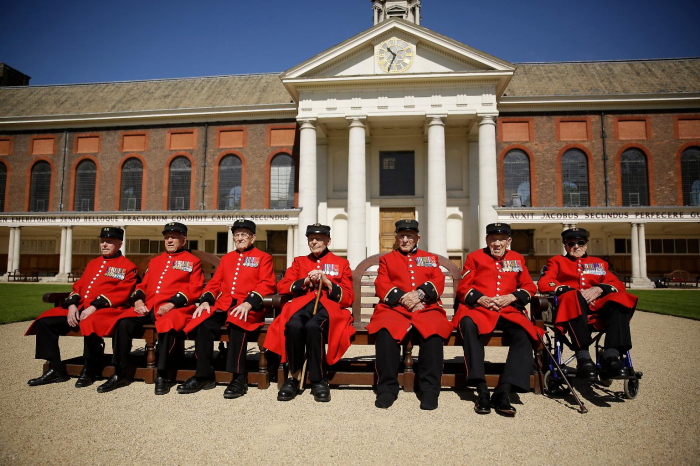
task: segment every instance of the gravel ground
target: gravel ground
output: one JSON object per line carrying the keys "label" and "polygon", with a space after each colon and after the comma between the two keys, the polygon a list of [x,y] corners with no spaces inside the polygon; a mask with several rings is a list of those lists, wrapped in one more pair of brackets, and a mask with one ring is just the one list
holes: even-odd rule
{"label": "gravel ground", "polygon": [[[523,394],[514,403],[519,412],[514,419],[497,415],[479,416],[473,412],[474,392],[443,390],[437,411],[419,411],[416,395],[402,392],[392,408],[383,412],[373,407],[374,393],[366,388],[333,389],[331,403],[316,404],[308,391],[290,403],[277,403],[275,385],[267,390],[250,389],[247,395],[237,400],[223,400],[223,386],[193,395],[170,394],[156,398],[152,385],[137,382],[109,394],[96,394],[96,384],[89,388],[75,389],[72,382],[29,388],[25,381],[40,374],[40,361],[33,360],[34,338],[22,336],[28,323],[0,325],[0,464],[91,464],[153,462],[175,464],[228,463],[265,464],[323,463],[344,464],[403,464],[409,462],[459,464],[481,461],[504,463],[563,464],[573,461],[583,464],[663,463],[700,464],[700,388],[696,355],[700,352],[700,322],[639,312],[632,324],[635,368],[644,372],[637,400],[622,400],[622,381],[617,381],[608,389],[581,387],[589,414],[579,415],[571,398],[552,399],[531,393]],[[79,355],[83,347],[79,338],[62,339],[63,358]],[[487,358],[500,359],[502,349],[488,349]],[[459,357],[459,348],[447,348],[446,357]],[[367,348],[351,348],[349,355],[365,354]]]}

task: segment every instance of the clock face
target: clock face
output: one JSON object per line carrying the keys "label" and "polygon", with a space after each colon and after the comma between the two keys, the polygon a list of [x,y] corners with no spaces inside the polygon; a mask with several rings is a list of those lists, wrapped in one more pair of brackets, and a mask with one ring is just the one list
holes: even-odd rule
{"label": "clock face", "polygon": [[391,73],[400,73],[404,72],[410,68],[415,58],[415,47],[411,44],[399,38],[394,37],[381,43],[376,52],[376,56],[379,67],[386,72]]}

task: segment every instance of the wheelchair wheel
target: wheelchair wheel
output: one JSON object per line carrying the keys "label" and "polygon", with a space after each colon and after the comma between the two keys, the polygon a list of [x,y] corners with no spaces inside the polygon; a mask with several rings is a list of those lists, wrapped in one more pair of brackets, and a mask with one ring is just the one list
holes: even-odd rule
{"label": "wheelchair wheel", "polygon": [[635,399],[639,392],[639,382],[640,382],[638,378],[628,379],[623,381],[624,395],[626,399]]}
{"label": "wheelchair wheel", "polygon": [[550,396],[557,396],[562,395],[568,392],[568,387],[566,386],[561,378],[555,379],[551,371],[546,371],[544,379],[544,392]]}

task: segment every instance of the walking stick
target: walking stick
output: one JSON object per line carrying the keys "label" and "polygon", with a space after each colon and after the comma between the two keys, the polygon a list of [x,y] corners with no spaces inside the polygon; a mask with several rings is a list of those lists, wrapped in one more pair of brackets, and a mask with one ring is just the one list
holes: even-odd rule
{"label": "walking stick", "polygon": [[[539,332],[536,332],[539,341],[542,346],[547,352],[554,363],[559,373],[562,377],[572,394],[574,395],[575,399],[579,406],[579,411],[582,415],[588,412],[588,411],[581,400],[563,371],[560,366],[556,359],[550,350],[545,343],[542,337]],[[517,309],[527,318],[529,319],[525,309],[515,306],[513,306]]]}
{"label": "walking stick", "polygon": [[[322,293],[323,283],[322,278],[319,282],[318,293],[315,302],[313,311],[312,316],[316,315],[320,299]],[[308,359],[308,355],[304,359],[303,368],[302,366],[301,374],[299,391],[303,390],[304,385],[305,381],[305,376]]]}

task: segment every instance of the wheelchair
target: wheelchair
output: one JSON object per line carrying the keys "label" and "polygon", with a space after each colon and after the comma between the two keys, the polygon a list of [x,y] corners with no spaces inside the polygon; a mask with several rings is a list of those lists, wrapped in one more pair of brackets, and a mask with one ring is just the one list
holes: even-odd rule
{"label": "wheelchair", "polygon": [[[558,331],[554,324],[557,306],[557,298],[553,296],[545,296],[549,302],[549,310],[542,313],[546,332],[543,338],[545,344],[568,379],[571,380],[576,378],[575,355],[571,355],[567,360],[561,361],[564,347],[574,352],[573,346],[567,336]],[[550,396],[562,395],[568,392],[568,386],[557,369],[555,363],[545,350],[542,354],[544,375],[544,392]],[[621,354],[621,363],[627,370],[629,377],[622,380],[624,397],[631,400],[636,398],[639,392],[641,379],[644,373],[634,370],[630,351]],[[599,331],[592,336],[595,354],[595,362],[597,370],[597,380],[590,383],[606,388],[612,386],[613,380],[604,378],[601,368],[603,349],[601,342],[604,332]],[[573,361],[574,367],[569,366]]]}

